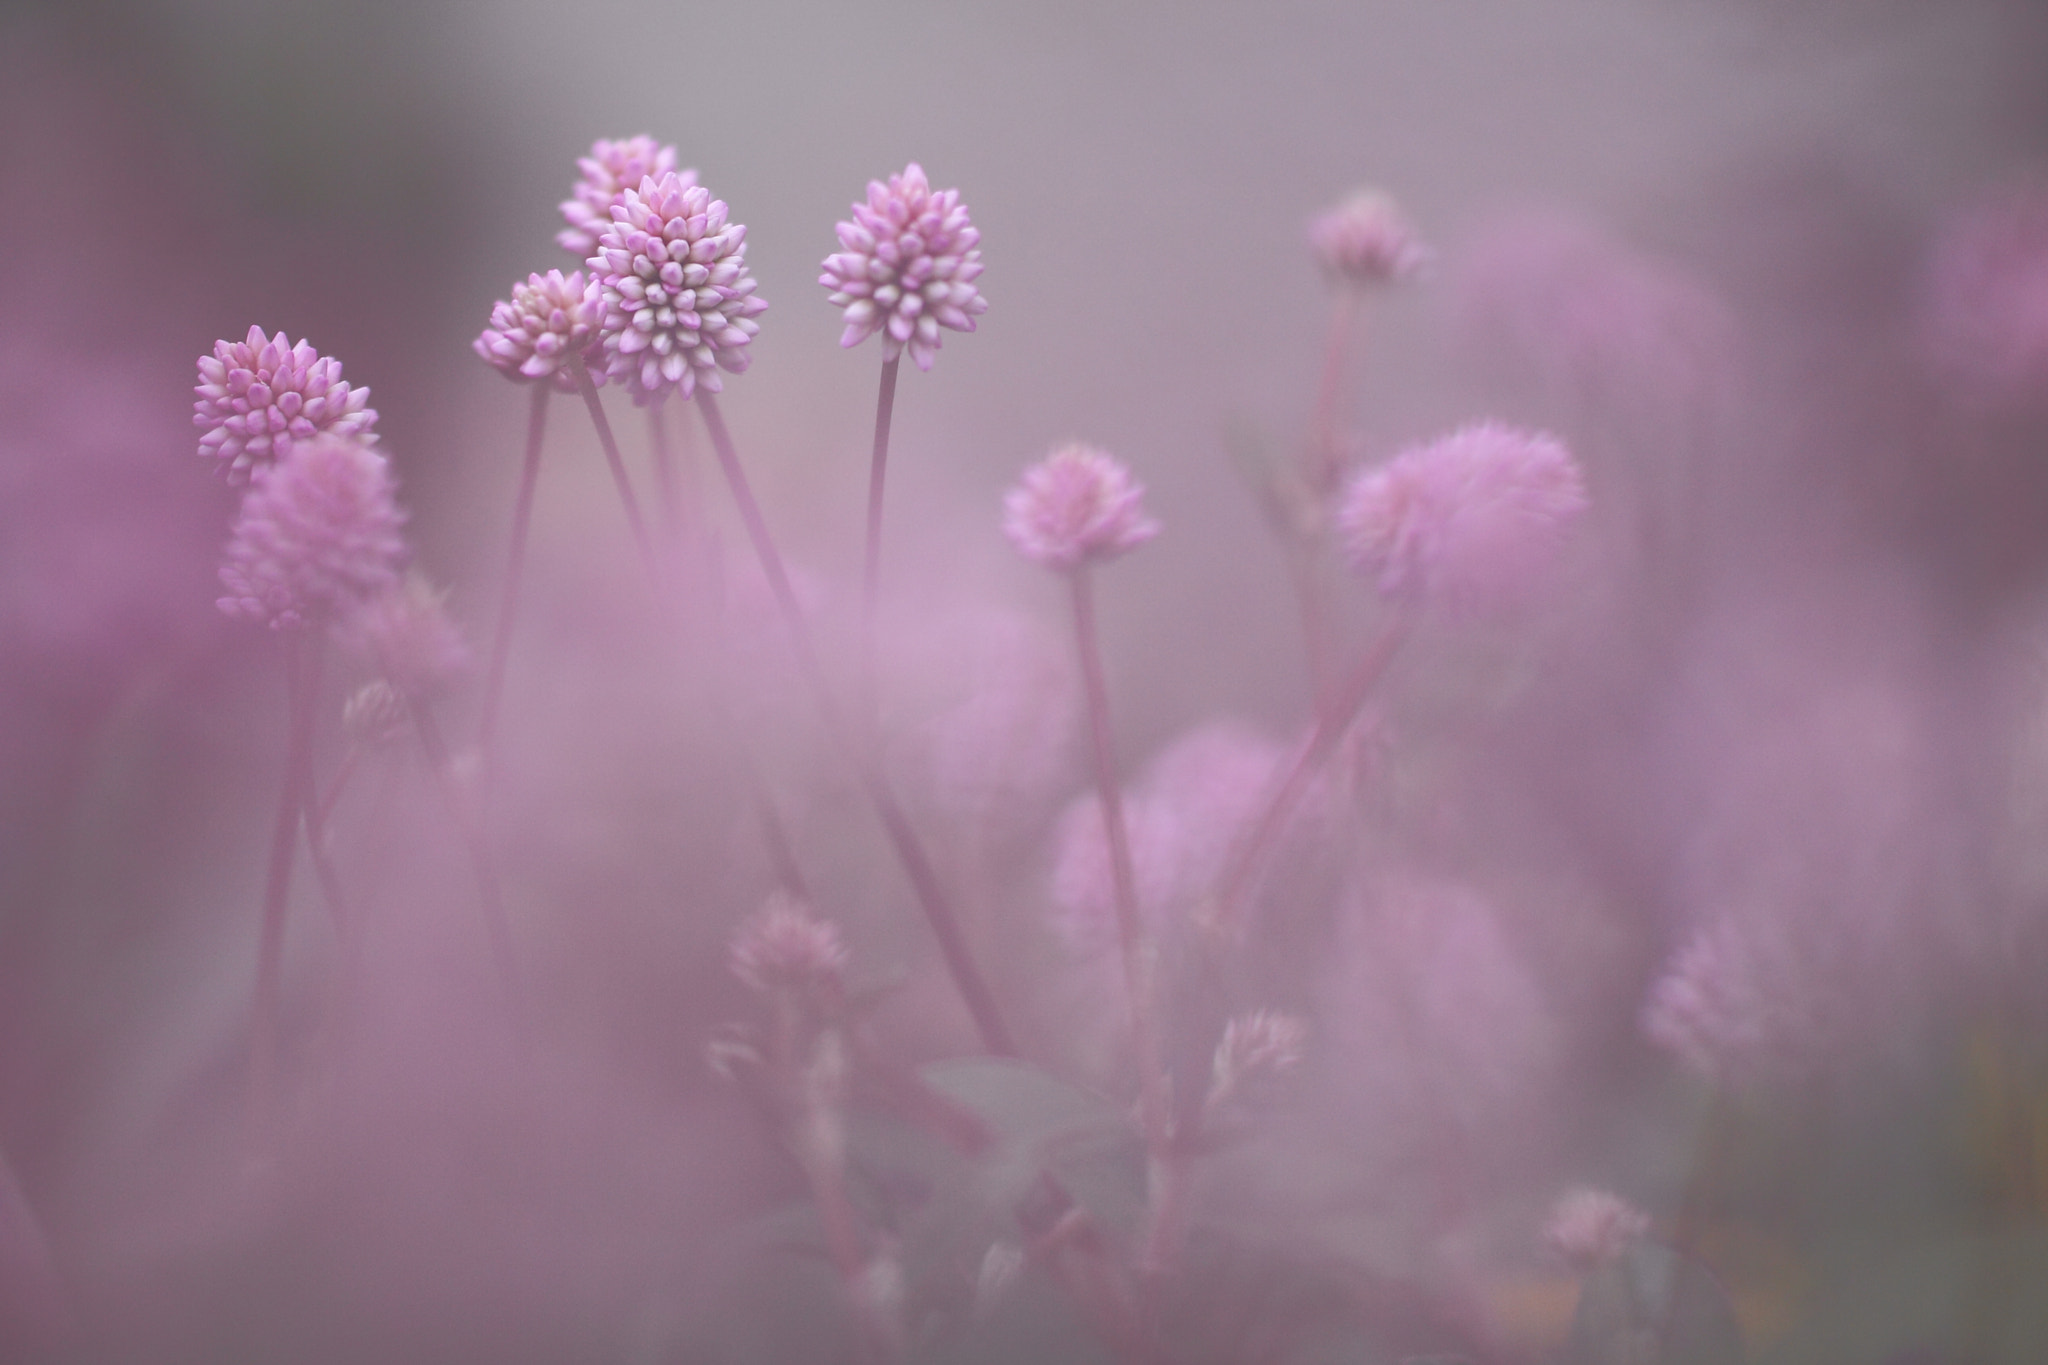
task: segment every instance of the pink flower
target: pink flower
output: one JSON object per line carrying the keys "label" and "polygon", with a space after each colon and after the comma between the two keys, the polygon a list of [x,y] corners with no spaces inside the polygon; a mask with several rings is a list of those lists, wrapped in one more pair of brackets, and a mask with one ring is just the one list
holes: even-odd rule
{"label": "pink flower", "polygon": [[763,993],[788,990],[800,994],[839,987],[849,956],[835,925],[814,916],[801,901],[778,891],[769,896],[758,913],[741,926],[731,941],[730,968],[748,987]]}
{"label": "pink flower", "polygon": [[1648,1234],[1650,1221],[1646,1213],[1609,1191],[1583,1187],[1569,1191],[1558,1200],[1544,1228],[1543,1242],[1582,1273],[1615,1257]]}
{"label": "pink flower", "polygon": [[1383,596],[1473,610],[1510,603],[1526,595],[1554,555],[1564,527],[1587,508],[1587,497],[1578,465],[1557,438],[1490,422],[1465,426],[1433,442],[1408,449],[1383,465],[1360,472],[1346,491],[1337,518],[1353,565],[1375,579]]}
{"label": "pink flower", "polygon": [[586,282],[581,270],[564,277],[558,269],[544,275],[533,273],[526,282],[514,285],[510,301],[498,301],[493,308],[490,325],[472,344],[478,355],[514,380],[548,380],[564,392],[575,387],[571,367],[596,348],[597,329],[604,316],[604,303],[596,281]]}
{"label": "pink flower", "polygon": [[1334,279],[1351,284],[1380,284],[1409,280],[1419,275],[1433,258],[1433,254],[1419,239],[1396,203],[1383,193],[1361,188],[1337,206],[1313,218],[1308,229],[1309,241],[1323,269]]}
{"label": "pink flower", "polygon": [[637,403],[645,404],[672,389],[688,399],[700,383],[711,393],[722,389],[717,369],[741,374],[750,362],[747,346],[759,329],[753,318],[768,306],[755,295],[756,282],[746,271],[743,224],[729,224],[727,204],[711,198],[708,190],[671,172],[624,193],[590,260],[606,307],[601,329],[609,380],[627,383]]}
{"label": "pink flower", "polygon": [[866,202],[852,205],[853,219],[836,224],[842,251],[825,258],[819,282],[832,291],[829,302],[844,309],[845,328],[840,345],[850,348],[878,330],[884,334],[884,360],[895,360],[906,345],[920,370],[929,370],[941,345],[940,327],[971,333],[986,304],[973,282],[983,269],[977,244],[980,238],[956,189],[933,192],[921,167],[915,161],[887,182],[869,181]]}
{"label": "pink flower", "polygon": [[1152,538],[1161,528],[1142,510],[1143,487],[1134,480],[1126,467],[1099,449],[1073,443],[1057,449],[1027,471],[1005,499],[1004,533],[1025,557],[1055,570],[1072,570],[1086,563],[1112,559]]}
{"label": "pink flower", "polygon": [[283,331],[272,338],[253,325],[243,342],[217,341],[213,355],[199,358],[194,423],[205,430],[198,452],[219,459],[230,482],[244,482],[254,467],[286,456],[294,444],[326,431],[372,443],[376,412],[366,407],[370,390],[345,383],[340,361],[322,356],[304,340],[292,346]]}
{"label": "pink flower", "polygon": [[687,169],[676,171],[676,151],[672,145],[659,145],[647,135],[615,141],[600,139],[593,144],[590,155],[577,161],[581,174],[570,199],[558,206],[570,226],[557,234],[556,242],[580,258],[587,258],[597,249],[598,239],[612,222],[611,209],[622,202],[625,191],[638,186],[644,177],[660,178],[674,171],[685,185],[696,184],[696,171]]}
{"label": "pink flower", "polygon": [[2048,401],[2048,188],[2015,187],[1954,215],[1943,227],[1929,268],[1922,326],[1927,350],[1935,367],[1972,401],[1989,406]]}
{"label": "pink flower", "polygon": [[360,439],[325,434],[296,444],[275,463],[259,467],[252,476],[219,571],[226,591],[217,604],[228,615],[281,628],[313,620],[330,620],[396,584],[407,552],[399,531],[405,517],[397,506],[388,462]]}
{"label": "pink flower", "polygon": [[1306,1021],[1296,1016],[1268,1010],[1259,1010],[1231,1018],[1214,1053],[1207,1104],[1212,1108],[1223,1103],[1246,1081],[1261,1073],[1279,1075],[1300,1064],[1307,1045],[1308,1029]]}
{"label": "pink flower", "polygon": [[401,582],[356,605],[338,622],[338,634],[347,645],[364,655],[389,683],[408,695],[423,695],[446,685],[471,667],[471,655],[460,631],[445,611],[445,591],[436,590],[419,574],[410,574]]}

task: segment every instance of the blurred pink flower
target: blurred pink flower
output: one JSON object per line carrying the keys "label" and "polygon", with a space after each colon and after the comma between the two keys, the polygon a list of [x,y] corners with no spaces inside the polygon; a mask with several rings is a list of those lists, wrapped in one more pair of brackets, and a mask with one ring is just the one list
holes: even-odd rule
{"label": "blurred pink flower", "polygon": [[606,304],[601,330],[609,380],[628,384],[636,402],[644,404],[672,389],[687,399],[699,383],[714,394],[723,388],[716,370],[743,373],[751,359],[747,347],[759,328],[752,319],[768,306],[755,295],[756,281],[745,271],[745,225],[729,223],[726,203],[711,198],[709,191],[671,172],[625,192],[589,261]]}
{"label": "blurred pink flower", "polygon": [[1759,937],[1765,925],[1729,918],[1693,935],[1681,948],[1648,994],[1641,1020],[1645,1035],[1718,1086],[1740,1088],[1805,1074],[1809,1062],[1826,1051],[1816,1023],[1799,1006],[1813,1002],[1797,979],[1772,979],[1789,974]]}
{"label": "blurred pink flower", "polygon": [[398,690],[416,696],[434,692],[458,677],[472,665],[471,653],[460,631],[445,611],[445,591],[435,589],[416,573],[348,610],[337,622],[337,634],[345,644],[362,654]]}
{"label": "blurred pink flower", "polygon": [[685,185],[696,184],[696,172],[691,169],[676,170],[676,149],[671,145],[659,145],[648,135],[614,141],[601,139],[594,142],[589,156],[577,159],[581,175],[569,198],[558,207],[570,226],[557,234],[557,243],[578,257],[586,258],[596,251],[599,238],[612,222],[611,208],[622,202],[624,191],[637,187],[644,177],[660,178],[674,171]]}
{"label": "blurred pink flower", "polygon": [[1922,323],[1925,345],[1934,367],[1972,402],[1988,405],[2048,401],[2048,187],[2015,186],[1953,214],[1941,229],[1928,267]]}
{"label": "blurred pink flower", "polygon": [[771,893],[759,911],[736,931],[730,945],[730,969],[749,987],[764,994],[777,991],[810,992],[821,987],[837,987],[850,957],[834,924],[814,916],[802,902],[782,892]]}
{"label": "blurred pink flower", "polygon": [[1370,285],[1405,281],[1419,276],[1433,258],[1433,254],[1419,239],[1395,201],[1381,192],[1360,188],[1335,207],[1312,218],[1308,228],[1309,241],[1320,265],[1331,278],[1350,284]]}
{"label": "blurred pink flower", "polygon": [[921,167],[914,161],[887,182],[869,181],[866,202],[852,205],[853,219],[836,224],[842,250],[824,259],[819,282],[831,291],[830,302],[845,309],[841,347],[851,347],[878,330],[884,335],[884,360],[895,360],[906,346],[919,369],[929,371],[941,344],[940,327],[971,333],[987,305],[973,282],[982,271],[977,232],[956,189],[933,192]]}
{"label": "blurred pink flower", "polygon": [[1072,570],[1085,563],[1110,560],[1153,538],[1161,528],[1142,509],[1143,488],[1124,465],[1098,449],[1076,443],[1061,447],[1025,471],[1019,484],[1006,495],[1003,531],[1023,556],[1055,570]]}
{"label": "blurred pink flower", "polygon": [[1611,1192],[1583,1186],[1569,1191],[1556,1202],[1542,1234],[1546,1245],[1582,1273],[1614,1257],[1649,1233],[1650,1220],[1646,1213]]}
{"label": "blurred pink flower", "polygon": [[1588,506],[1580,469],[1562,443],[1552,436],[1488,422],[1468,425],[1430,443],[1409,448],[1386,463],[1358,473],[1344,495],[1337,517],[1350,559],[1359,571],[1374,577],[1382,596],[1472,612],[1510,604],[1528,595],[1553,556],[1565,527]]}
{"label": "blurred pink flower", "polygon": [[374,441],[375,411],[366,407],[370,390],[343,382],[341,362],[321,355],[304,340],[292,345],[283,331],[271,338],[254,325],[242,342],[217,341],[213,355],[199,358],[194,423],[204,429],[198,453],[218,458],[230,482],[244,482],[253,467],[285,457],[295,443],[325,432],[354,437],[366,444]]}
{"label": "blurred pink flower", "polygon": [[394,741],[403,733],[408,713],[404,696],[391,682],[379,677],[358,687],[345,700],[342,712],[342,729],[352,743],[365,748],[375,748]]}
{"label": "blurred pink flower", "polygon": [[1213,1108],[1228,1099],[1245,1081],[1261,1073],[1279,1075],[1299,1065],[1305,1053],[1309,1031],[1306,1021],[1296,1016],[1269,1010],[1258,1010],[1229,1019],[1213,1056],[1207,1104]]}
{"label": "blurred pink flower", "polygon": [[[511,299],[494,304],[490,326],[472,343],[476,354],[514,380],[547,380],[566,392],[576,387],[569,367],[597,347],[597,329],[604,316],[604,302],[596,280],[586,282],[581,270],[564,277],[558,269],[535,274],[513,287]],[[602,358],[591,354],[587,359],[596,364]]]}
{"label": "blurred pink flower", "polygon": [[406,517],[397,506],[388,461],[361,440],[337,435],[323,435],[297,443],[275,463],[257,468],[245,495],[219,573],[227,592],[217,603],[225,614],[278,628],[331,619],[396,585],[407,551],[399,531]]}

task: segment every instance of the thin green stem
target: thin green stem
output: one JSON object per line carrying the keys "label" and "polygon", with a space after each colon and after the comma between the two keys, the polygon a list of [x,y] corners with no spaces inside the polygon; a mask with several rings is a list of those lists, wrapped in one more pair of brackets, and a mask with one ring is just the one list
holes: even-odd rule
{"label": "thin green stem", "polygon": [[515,503],[511,540],[491,656],[478,744],[488,766],[494,747],[496,721],[499,713],[537,483],[551,385],[545,382],[531,385],[528,432],[520,484]]}
{"label": "thin green stem", "polygon": [[580,364],[571,368],[578,388],[597,433],[633,537],[651,580],[658,586],[661,581],[659,567],[640,507],[611,426],[606,415],[587,365]]}
{"label": "thin green stem", "polygon": [[316,701],[320,679],[322,638],[317,627],[298,626],[282,633],[288,702],[288,742],[285,777],[275,817],[262,905],[252,1035],[249,1108],[253,1139],[267,1144],[274,1116],[282,986],[282,960],[292,869],[310,768]]}
{"label": "thin green stem", "polygon": [[861,659],[864,708],[872,717],[877,698],[875,630],[880,598],[881,546],[886,468],[897,379],[901,354],[887,359],[882,365],[876,407],[868,494],[861,625]]}

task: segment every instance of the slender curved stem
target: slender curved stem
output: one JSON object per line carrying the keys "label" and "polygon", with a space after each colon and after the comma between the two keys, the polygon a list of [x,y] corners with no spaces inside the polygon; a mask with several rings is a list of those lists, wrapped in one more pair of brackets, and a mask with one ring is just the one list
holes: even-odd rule
{"label": "slender curved stem", "polygon": [[1337,445],[1338,413],[1341,401],[1346,350],[1362,310],[1360,294],[1355,287],[1341,286],[1334,297],[1326,340],[1311,437],[1311,486],[1319,496],[1327,497],[1334,492],[1340,471]]}
{"label": "slender curved stem", "polygon": [[676,462],[668,437],[665,419],[665,402],[655,399],[646,409],[650,446],[652,452],[658,503],[661,509],[664,535],[672,543],[676,538],[681,518]]}
{"label": "slender curved stem", "polygon": [[886,467],[897,378],[901,353],[883,362],[876,406],[867,511],[861,630],[863,708],[872,717],[877,699],[875,631],[880,599],[881,545]]}
{"label": "slender curved stem", "polygon": [[256,1141],[267,1141],[275,1108],[275,1076],[279,1043],[282,959],[292,869],[305,796],[308,788],[316,702],[321,670],[321,638],[316,627],[300,627],[285,631],[282,638],[288,698],[288,744],[285,775],[274,822],[261,914],[252,1036],[249,1113]]}
{"label": "slender curved stem", "polygon": [[616,439],[586,364],[572,367],[578,389],[595,427],[633,537],[652,581],[658,585],[661,580],[659,567],[639,504],[618,447]]}
{"label": "slender curved stem", "polygon": [[829,734],[848,754],[938,941],[949,971],[989,1051],[1000,1055],[1017,1056],[1017,1048],[987,983],[975,963],[955,915],[923,844],[867,746],[862,745],[835,697],[787,573],[713,395],[700,389],[696,398],[723,473],[789,633],[801,673],[812,691]]}
{"label": "slender curved stem", "polygon": [[546,383],[532,384],[527,440],[520,483],[515,504],[511,540],[479,731],[479,746],[488,766],[494,743],[496,721],[499,713],[539,471],[550,385]]}

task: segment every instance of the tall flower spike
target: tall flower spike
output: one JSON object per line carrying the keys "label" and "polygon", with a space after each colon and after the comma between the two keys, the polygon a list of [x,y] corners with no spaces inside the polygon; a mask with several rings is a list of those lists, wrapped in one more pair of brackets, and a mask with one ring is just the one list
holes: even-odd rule
{"label": "tall flower spike", "polygon": [[1019,484],[1006,495],[1003,531],[1023,556],[1055,570],[1072,570],[1087,562],[1111,560],[1154,537],[1161,527],[1143,511],[1143,489],[1126,467],[1101,450],[1077,443],[1061,447],[1025,471]]}
{"label": "tall flower spike", "polygon": [[1311,219],[1308,230],[1309,241],[1321,266],[1334,280],[1357,285],[1376,285],[1410,280],[1421,274],[1433,260],[1434,253],[1422,243],[1396,202],[1380,191],[1360,189],[1335,207]]}
{"label": "tall flower spike", "polygon": [[612,221],[611,209],[622,201],[625,192],[638,186],[643,178],[676,173],[685,185],[694,185],[698,177],[693,169],[676,170],[676,149],[671,145],[657,144],[651,136],[641,135],[616,141],[601,139],[594,142],[589,156],[577,159],[581,173],[570,198],[558,206],[569,226],[557,234],[557,242],[578,257],[587,258],[596,250],[599,238]]}
{"label": "tall flower spike", "polygon": [[377,412],[367,407],[370,390],[343,382],[341,362],[320,355],[306,340],[291,345],[284,331],[270,337],[254,325],[242,342],[217,341],[212,355],[199,357],[194,423],[203,430],[198,453],[218,459],[230,482],[244,482],[253,468],[285,457],[294,445],[325,431],[371,443]]}
{"label": "tall flower spike", "polygon": [[478,355],[515,381],[547,381],[560,390],[572,391],[575,385],[571,366],[586,353],[597,349],[597,329],[604,316],[604,303],[597,283],[575,270],[565,277],[557,270],[535,274],[513,287],[511,299],[494,304],[490,324],[472,344]]}
{"label": "tall flower spike", "polygon": [[974,317],[987,309],[974,281],[983,269],[977,244],[980,238],[956,189],[933,192],[922,168],[914,161],[887,182],[869,181],[866,202],[852,205],[853,219],[836,224],[842,250],[824,259],[819,283],[831,290],[829,302],[845,311],[841,347],[852,347],[876,331],[883,333],[884,361],[896,359],[906,347],[919,369],[929,371],[941,345],[940,327],[962,332],[975,331]]}
{"label": "tall flower spike", "polygon": [[609,381],[627,383],[636,403],[645,404],[672,389],[689,399],[698,384],[715,393],[723,388],[716,370],[743,373],[751,358],[746,348],[759,327],[752,319],[768,306],[755,295],[756,281],[745,271],[745,225],[729,223],[727,205],[672,171],[626,192],[589,263],[597,277],[606,311],[600,328]]}
{"label": "tall flower spike", "polygon": [[281,628],[332,619],[396,584],[407,552],[399,531],[405,516],[397,505],[387,460],[359,440],[330,434],[295,444],[277,463],[259,468],[244,499],[220,568],[220,579],[227,592],[217,602],[225,614]]}
{"label": "tall flower spike", "polygon": [[1477,423],[1403,452],[1386,464],[1360,472],[1346,492],[1337,519],[1355,568],[1375,579],[1382,596],[1473,612],[1514,603],[1528,592],[1552,558],[1564,527],[1586,509],[1588,500],[1578,465],[1557,438],[1493,423]]}

